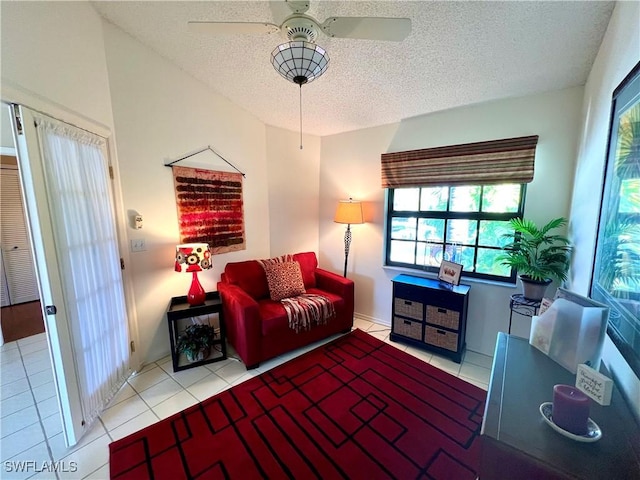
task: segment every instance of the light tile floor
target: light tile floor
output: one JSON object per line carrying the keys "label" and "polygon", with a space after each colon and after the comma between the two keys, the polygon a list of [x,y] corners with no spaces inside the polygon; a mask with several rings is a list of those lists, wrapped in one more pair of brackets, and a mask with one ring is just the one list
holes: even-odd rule
{"label": "light tile floor", "polygon": [[[93,427],[77,445],[69,449],[65,447],[45,333],[0,346],[0,478],[69,479],[108,479],[108,444],[167,417],[333,339],[333,337],[263,363],[256,369],[247,371],[231,349],[230,356],[227,360],[174,373],[170,356],[148,365],[138,373],[129,378]],[[461,364],[428,352],[389,341],[389,327],[357,318],[354,326],[427,362],[486,390],[488,385],[492,358],[468,350]],[[46,471],[45,466],[58,468],[57,472]]]}

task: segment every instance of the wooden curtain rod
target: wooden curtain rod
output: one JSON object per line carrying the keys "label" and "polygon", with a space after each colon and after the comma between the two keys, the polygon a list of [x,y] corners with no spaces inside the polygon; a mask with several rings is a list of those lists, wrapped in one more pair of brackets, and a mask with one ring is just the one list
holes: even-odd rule
{"label": "wooden curtain rod", "polygon": [[244,177],[246,178],[246,175],[235,166],[223,157],[217,152],[209,145],[195,152],[187,154],[184,156],[168,163],[164,164],[166,167],[170,167],[174,164],[196,155],[204,152],[208,150],[215,154],[217,156],[229,165]]}

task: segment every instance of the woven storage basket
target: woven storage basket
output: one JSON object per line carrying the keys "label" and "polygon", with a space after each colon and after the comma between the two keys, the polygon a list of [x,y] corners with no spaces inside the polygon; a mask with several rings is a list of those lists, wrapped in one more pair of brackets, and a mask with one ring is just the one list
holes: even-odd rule
{"label": "woven storage basket", "polygon": [[459,330],[459,322],[460,312],[430,305],[427,305],[427,311],[426,322],[454,330]]}
{"label": "woven storage basket", "polygon": [[456,333],[427,326],[425,330],[425,335],[424,339],[425,343],[433,345],[453,351],[457,351],[458,334]]}
{"label": "woven storage basket", "polygon": [[393,333],[400,335],[418,340],[422,340],[422,323],[404,319],[398,317],[394,317],[393,324]]}
{"label": "woven storage basket", "polygon": [[395,297],[394,302],[395,314],[400,315],[422,321],[423,317],[423,304],[419,302],[407,300],[401,298]]}

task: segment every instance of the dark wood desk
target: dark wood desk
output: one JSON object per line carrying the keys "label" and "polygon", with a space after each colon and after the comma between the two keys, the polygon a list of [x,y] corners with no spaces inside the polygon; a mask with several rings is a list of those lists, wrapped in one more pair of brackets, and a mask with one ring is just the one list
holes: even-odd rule
{"label": "dark wood desk", "polygon": [[529,344],[526,340],[499,332],[481,435],[482,454],[479,480],[504,479],[605,479],[609,480],[640,479],[640,427],[630,411],[619,391],[614,387],[611,406],[603,407],[592,401],[590,416],[603,431],[602,439],[592,443],[577,442],[563,436],[552,429],[545,423],[539,412],[540,403],[552,401],[554,384],[575,384],[575,376]]}

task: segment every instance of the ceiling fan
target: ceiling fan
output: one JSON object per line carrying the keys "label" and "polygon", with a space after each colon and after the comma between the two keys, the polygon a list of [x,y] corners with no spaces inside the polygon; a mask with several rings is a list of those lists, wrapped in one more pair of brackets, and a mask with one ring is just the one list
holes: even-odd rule
{"label": "ceiling fan", "polygon": [[296,40],[310,42],[315,42],[319,31],[330,37],[391,41],[402,41],[411,33],[411,20],[407,18],[363,17],[329,17],[322,23],[304,13],[309,9],[309,0],[300,1],[292,0],[284,0],[293,13],[286,17],[281,25],[265,22],[229,22],[189,21],[188,26],[193,31],[219,35],[240,34],[272,34],[283,32],[292,41]]}
{"label": "ceiling fan", "polygon": [[321,23],[314,18],[305,14],[309,8],[309,0],[284,0],[292,12],[280,25],[264,22],[227,22],[193,21],[188,22],[189,28],[193,31],[219,35],[242,34],[273,34],[281,32],[285,34],[289,41],[276,47],[271,54],[271,62],[277,72],[284,78],[300,87],[300,149],[302,149],[302,86],[321,76],[326,71],[329,61],[329,57],[326,51],[315,43],[319,31],[330,37],[393,41],[402,41],[411,33],[411,20],[407,18],[361,17],[330,17]]}

